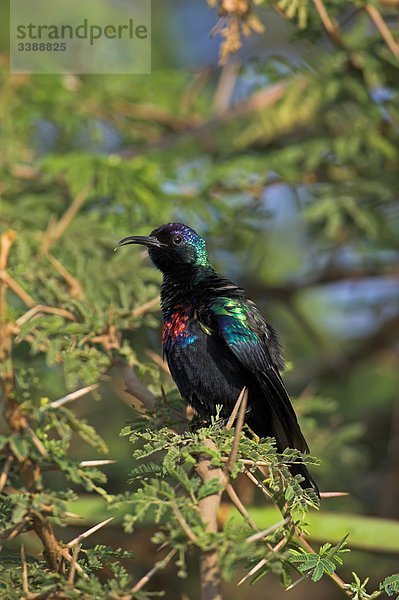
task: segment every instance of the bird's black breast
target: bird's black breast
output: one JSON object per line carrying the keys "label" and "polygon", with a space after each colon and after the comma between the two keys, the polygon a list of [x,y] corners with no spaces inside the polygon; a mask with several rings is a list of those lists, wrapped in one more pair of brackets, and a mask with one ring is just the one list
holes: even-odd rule
{"label": "bird's black breast", "polygon": [[208,418],[212,414],[216,414],[216,405],[222,405],[222,418],[229,416],[241,390],[245,384],[245,374],[238,361],[223,343],[211,332],[207,332],[203,326],[195,319],[187,322],[183,336],[178,335],[173,339],[171,335],[164,338],[164,350],[172,376],[176,383],[182,396],[196,411],[199,415]]}

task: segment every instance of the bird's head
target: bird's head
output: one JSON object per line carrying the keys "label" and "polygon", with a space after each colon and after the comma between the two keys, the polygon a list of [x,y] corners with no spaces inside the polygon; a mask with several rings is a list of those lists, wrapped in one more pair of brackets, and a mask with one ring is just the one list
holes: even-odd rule
{"label": "bird's head", "polygon": [[150,257],[155,266],[164,273],[172,273],[175,271],[180,271],[185,268],[194,267],[209,266],[209,261],[206,249],[205,241],[192,229],[186,225],[179,223],[169,223],[159,227],[151,232],[149,236],[129,236],[124,238],[118,242],[116,249],[122,246],[132,244],[139,244],[147,246]]}

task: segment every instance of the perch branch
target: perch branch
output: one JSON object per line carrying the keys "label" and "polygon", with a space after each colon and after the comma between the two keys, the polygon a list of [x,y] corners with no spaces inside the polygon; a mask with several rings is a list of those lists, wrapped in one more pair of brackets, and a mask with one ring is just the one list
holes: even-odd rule
{"label": "perch branch", "polygon": [[[217,523],[217,518],[222,492],[228,481],[226,475],[221,469],[212,467],[210,458],[204,456],[199,459],[196,467],[196,471],[204,484],[208,481],[215,478],[219,481],[220,486],[218,491],[200,500],[199,505],[199,509],[201,517],[205,524],[206,530],[210,533],[217,532],[218,528]],[[202,596],[202,600],[221,600],[221,576],[220,572],[218,551],[216,548],[209,550],[202,550],[200,558],[200,573]],[[203,444],[213,451],[217,449],[215,444],[211,439],[206,439]]]}

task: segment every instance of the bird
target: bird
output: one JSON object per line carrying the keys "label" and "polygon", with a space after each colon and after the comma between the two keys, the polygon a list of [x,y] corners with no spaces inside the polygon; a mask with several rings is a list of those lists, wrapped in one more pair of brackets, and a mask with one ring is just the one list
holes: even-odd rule
{"label": "bird", "polygon": [[[254,302],[247,298],[245,291],[215,270],[210,261],[204,239],[184,223],[167,223],[155,229],[147,236],[127,236],[118,242],[116,249],[126,245],[135,244],[146,246],[152,263],[161,271],[163,278],[160,297],[163,316],[162,339],[163,351],[172,377],[186,403],[192,407],[201,419],[208,421],[216,414],[216,406],[222,406],[219,418],[228,419],[243,388],[247,388],[248,396],[245,421],[250,430],[260,438],[275,437],[278,452],[291,448],[307,453],[309,448],[300,428],[296,415],[280,373],[285,365],[278,334],[272,325],[265,320]],[[301,487],[311,489],[319,496],[318,486],[304,463],[296,462],[289,465],[292,475],[301,474]]]}

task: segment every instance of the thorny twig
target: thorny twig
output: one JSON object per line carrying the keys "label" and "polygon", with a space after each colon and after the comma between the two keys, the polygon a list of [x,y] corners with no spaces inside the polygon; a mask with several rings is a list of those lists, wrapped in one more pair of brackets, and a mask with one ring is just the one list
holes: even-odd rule
{"label": "thorny twig", "polygon": [[165,568],[170,561],[178,551],[174,549],[169,552],[165,558],[157,562],[147,574],[139,580],[131,590],[132,594],[136,593],[144,587],[155,573],[161,569]]}
{"label": "thorny twig", "polygon": [[65,395],[61,398],[51,402],[49,406],[54,409],[58,408],[62,406],[67,403],[74,401],[93,391],[99,387],[99,384],[93,384],[88,386],[87,386],[75,391]]}
{"label": "thorny twig", "polygon": [[74,548],[73,551],[71,564],[68,579],[68,584],[69,586],[73,586],[75,576],[76,568],[78,564],[77,561],[81,545],[77,543]]}
{"label": "thorny twig", "polygon": [[226,465],[225,471],[227,474],[231,472],[237,457],[238,449],[239,445],[240,437],[244,423],[245,413],[247,405],[248,397],[248,391],[245,387],[242,392],[242,396],[236,425],[235,428],[235,433],[234,437],[233,444],[229,458]]}
{"label": "thorny twig", "polygon": [[230,499],[234,505],[252,529],[257,530],[258,528],[255,522],[253,521],[245,507],[238,496],[232,485],[229,482],[226,486],[226,491]]}
{"label": "thorny twig", "polygon": [[71,548],[77,544],[78,544],[83,540],[87,538],[94,533],[111,522],[114,518],[115,517],[110,517],[92,527],[75,538],[69,542],[64,546],[67,548]]}
{"label": "thorny twig", "polygon": [[24,544],[21,544],[21,554],[22,576],[22,587],[24,594],[28,595],[29,593],[28,580],[28,573],[26,560],[25,553],[25,549]]}

